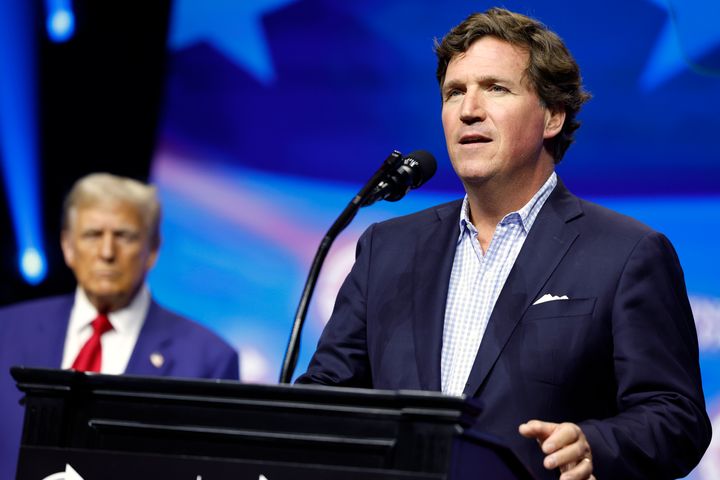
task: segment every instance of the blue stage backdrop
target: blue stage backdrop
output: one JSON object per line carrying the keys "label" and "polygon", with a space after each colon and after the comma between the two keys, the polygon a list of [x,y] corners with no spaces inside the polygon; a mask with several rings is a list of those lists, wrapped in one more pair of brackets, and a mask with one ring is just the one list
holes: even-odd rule
{"label": "blue stage backdrop", "polygon": [[[245,382],[276,382],[296,306],[313,254],[328,226],[391,150],[429,149],[439,160],[437,177],[397,204],[379,204],[363,210],[336,242],[325,265],[308,316],[297,374],[304,370],[332,306],[338,287],[352,264],[357,237],[371,223],[461,196],[461,187],[449,164],[440,123],[440,98],[434,75],[433,41],[468,14],[492,7],[491,2],[388,0],[338,1],[332,0],[176,0],[168,39],[169,71],[153,172],[164,202],[163,243],[160,259],[149,280],[159,301],[210,326],[240,349]],[[677,248],[684,268],[699,333],[705,393],[714,424],[720,426],[720,287],[717,250],[720,233],[720,29],[720,3],[716,0],[609,0],[602,2],[548,1],[503,1],[505,7],[537,17],[561,34],[581,65],[587,88],[595,95],[580,115],[583,128],[557,171],[573,192],[635,217],[667,234]],[[720,445],[714,441],[692,479],[720,479]]]}

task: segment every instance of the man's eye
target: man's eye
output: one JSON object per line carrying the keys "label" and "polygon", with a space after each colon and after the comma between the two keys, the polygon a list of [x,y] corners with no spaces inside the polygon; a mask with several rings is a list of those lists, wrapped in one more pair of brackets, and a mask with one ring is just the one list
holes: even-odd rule
{"label": "man's eye", "polygon": [[499,92],[503,93],[505,92],[509,92],[509,90],[505,87],[500,85],[494,84],[490,86],[489,90],[493,92]]}
{"label": "man's eye", "polygon": [[94,230],[87,230],[89,231],[84,231],[81,236],[85,239],[96,239],[101,237],[102,233],[102,232]]}
{"label": "man's eye", "polygon": [[446,100],[447,99],[457,96],[461,95],[463,93],[461,90],[455,89],[451,89],[453,90],[448,90],[445,95]]}
{"label": "man's eye", "polygon": [[115,237],[120,240],[127,242],[131,242],[134,241],[139,238],[139,234],[135,232],[127,231],[120,231],[115,233]]}

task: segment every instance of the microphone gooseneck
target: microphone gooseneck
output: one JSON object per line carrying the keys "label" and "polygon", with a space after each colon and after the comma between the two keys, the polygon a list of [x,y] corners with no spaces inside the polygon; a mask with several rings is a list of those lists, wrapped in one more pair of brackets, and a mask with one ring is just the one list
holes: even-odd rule
{"label": "microphone gooseneck", "polygon": [[279,383],[289,383],[296,366],[299,352],[300,338],[312,294],[324,260],[335,238],[354,218],[359,208],[370,205],[379,200],[398,201],[411,189],[418,188],[433,176],[437,167],[435,159],[428,151],[418,150],[404,157],[397,150],[391,153],[371,178],[347,205],[322,239],[312,263],[297,309],[283,363],[279,379]]}

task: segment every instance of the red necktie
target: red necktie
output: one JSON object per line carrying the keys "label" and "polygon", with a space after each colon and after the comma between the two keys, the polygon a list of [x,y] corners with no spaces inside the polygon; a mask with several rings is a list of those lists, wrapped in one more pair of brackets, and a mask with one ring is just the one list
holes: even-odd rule
{"label": "red necktie", "polygon": [[113,328],[106,314],[100,313],[97,318],[92,321],[93,333],[80,351],[71,368],[80,371],[99,372],[101,367],[102,357],[101,336],[106,332]]}

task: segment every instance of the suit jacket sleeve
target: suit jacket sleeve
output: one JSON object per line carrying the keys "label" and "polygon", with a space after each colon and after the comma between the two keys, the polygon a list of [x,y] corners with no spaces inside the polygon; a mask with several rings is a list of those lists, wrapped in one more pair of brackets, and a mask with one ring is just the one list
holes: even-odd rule
{"label": "suit jacket sleeve", "polygon": [[230,349],[229,351],[224,351],[218,358],[214,365],[214,372],[213,370],[207,378],[214,378],[232,380],[239,380],[239,358],[238,353],[234,350]]}
{"label": "suit jacket sleeve", "polygon": [[709,443],[712,429],[705,410],[699,369],[697,336],[679,261],[670,242],[660,234],[653,231],[639,241],[627,261],[617,286],[612,315],[612,332],[618,415],[607,419],[583,421],[580,425],[591,446],[596,477],[600,479],[615,478],[659,479],[683,477],[696,465]]}

